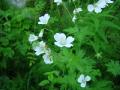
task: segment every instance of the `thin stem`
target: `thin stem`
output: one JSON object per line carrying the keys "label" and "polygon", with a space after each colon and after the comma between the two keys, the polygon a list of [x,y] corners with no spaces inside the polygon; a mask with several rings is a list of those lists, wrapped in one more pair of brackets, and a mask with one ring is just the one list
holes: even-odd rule
{"label": "thin stem", "polygon": [[63,4],[63,5],[66,10],[71,18],[72,20],[72,16],[64,3]]}

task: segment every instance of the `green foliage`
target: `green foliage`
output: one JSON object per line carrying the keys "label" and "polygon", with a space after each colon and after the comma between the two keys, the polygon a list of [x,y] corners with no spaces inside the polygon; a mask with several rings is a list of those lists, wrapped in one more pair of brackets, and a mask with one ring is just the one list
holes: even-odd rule
{"label": "green foliage", "polygon": [[[59,6],[55,5],[54,0],[21,0],[26,2],[25,6],[19,7],[17,5],[13,5],[12,2],[14,0],[1,0],[0,5],[0,90],[120,90],[119,82],[120,84],[120,21],[120,14],[119,12],[120,0],[115,0],[113,4],[108,5],[101,13],[97,14],[93,12],[92,13],[88,12],[87,7],[88,4],[96,2],[98,0],[77,0],[74,2],[71,0],[63,0],[63,4]],[[42,29],[44,30],[44,34],[42,39],[38,39],[45,41],[47,45],[51,50],[51,55],[53,59],[53,63],[49,65],[44,63],[42,56],[36,56],[34,50],[33,52],[33,47],[39,43],[37,41],[31,44],[29,43],[28,39],[30,34],[33,33],[37,36]],[[72,36],[76,39],[73,43],[73,47],[69,48],[62,47],[64,48],[57,47],[54,43],[55,42],[54,37],[55,33],[64,33],[68,36]],[[77,81],[78,77],[82,74],[91,76],[91,79],[83,89]],[[47,25],[38,25],[39,17],[45,14],[46,13],[50,14],[50,19]],[[73,12],[74,9],[81,6],[84,10],[77,15],[77,19],[75,23],[72,22]]]}
{"label": "green foliage", "polygon": [[119,75],[120,75],[120,66],[119,61],[113,61],[109,62],[106,66],[107,66],[107,71],[113,74],[114,76]]}

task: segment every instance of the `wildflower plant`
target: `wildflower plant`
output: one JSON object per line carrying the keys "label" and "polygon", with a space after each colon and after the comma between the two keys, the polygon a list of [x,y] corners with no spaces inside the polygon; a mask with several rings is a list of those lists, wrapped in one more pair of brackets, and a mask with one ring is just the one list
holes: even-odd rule
{"label": "wildflower plant", "polygon": [[[0,29],[0,59],[0,89],[3,90],[120,90],[119,82],[120,84],[120,47],[120,14],[119,12],[120,0],[11,0],[16,3],[10,5],[9,0],[2,0],[0,4],[0,22],[1,20]],[[19,6],[18,5],[23,3],[23,5]]]}

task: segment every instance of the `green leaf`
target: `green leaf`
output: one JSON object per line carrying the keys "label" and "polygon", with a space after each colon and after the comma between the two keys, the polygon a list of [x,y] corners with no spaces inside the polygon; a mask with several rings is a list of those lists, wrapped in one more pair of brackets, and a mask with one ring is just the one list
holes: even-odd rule
{"label": "green leaf", "polygon": [[106,63],[107,69],[107,71],[111,73],[115,76],[120,75],[120,65],[119,61],[113,61],[109,62],[107,65]]}
{"label": "green leaf", "polygon": [[49,82],[48,80],[44,80],[40,82],[39,85],[40,86],[44,86],[50,83]]}

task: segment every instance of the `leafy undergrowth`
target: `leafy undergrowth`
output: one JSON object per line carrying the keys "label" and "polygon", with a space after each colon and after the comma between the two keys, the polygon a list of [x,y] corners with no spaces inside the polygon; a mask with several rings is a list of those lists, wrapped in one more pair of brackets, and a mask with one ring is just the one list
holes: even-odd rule
{"label": "leafy undergrowth", "polygon": [[[102,7],[97,10],[91,10],[97,8],[96,2],[99,0],[62,0],[62,2],[57,3],[56,0],[1,0],[0,5],[0,90],[120,90],[120,28],[120,0],[116,0],[112,3],[107,4],[104,8]],[[79,8],[78,11],[74,9]]]}

